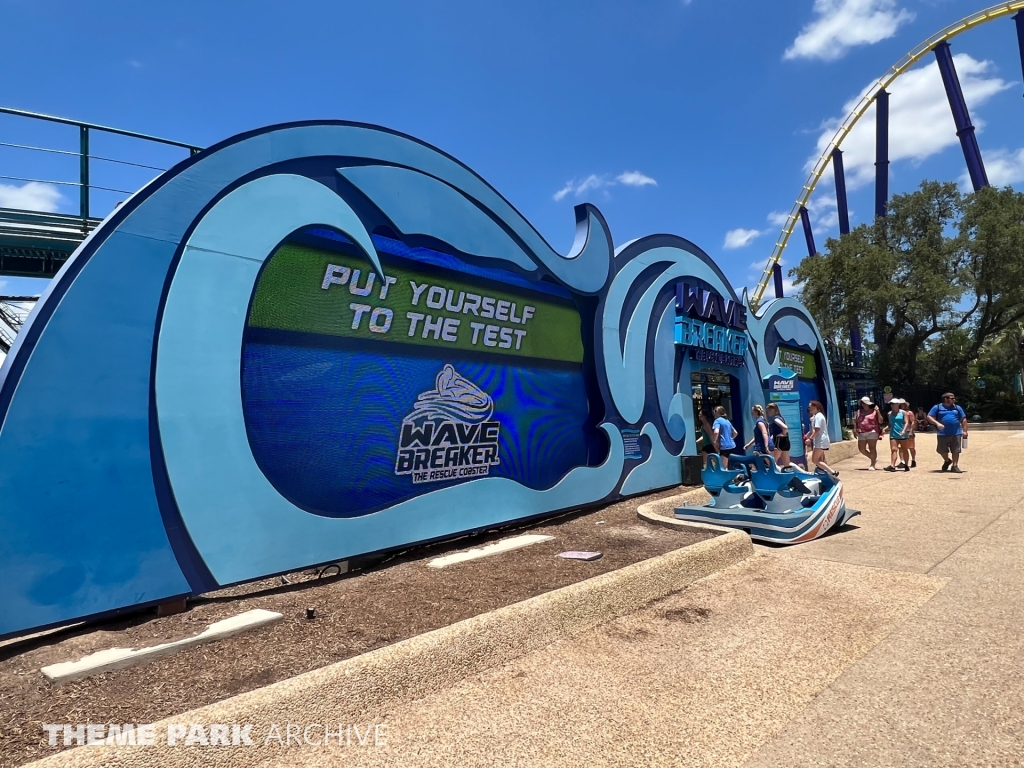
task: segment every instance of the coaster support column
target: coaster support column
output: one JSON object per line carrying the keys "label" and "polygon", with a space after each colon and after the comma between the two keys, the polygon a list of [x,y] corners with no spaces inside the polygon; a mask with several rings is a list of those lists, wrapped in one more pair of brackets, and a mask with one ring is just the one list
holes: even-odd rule
{"label": "coaster support column", "polygon": [[975,192],[989,184],[975,133],[975,129],[970,120],[968,109],[960,85],[948,43],[944,41],[933,48],[956,127],[956,134],[960,140],[969,175]]}
{"label": "coaster support column", "polygon": [[875,217],[885,217],[887,212],[888,186],[888,134],[889,112],[889,93],[882,89],[875,97],[876,121],[876,159],[875,166],[876,170],[875,189]]}
{"label": "coaster support column", "polygon": [[842,151],[837,147],[832,151],[832,159],[835,183],[839,232],[841,236],[850,234],[850,226],[848,204]]}
{"label": "coaster support column", "polygon": [[800,206],[800,216],[808,252],[808,255],[812,257],[816,255],[817,251],[809,218],[809,212],[805,206]]}

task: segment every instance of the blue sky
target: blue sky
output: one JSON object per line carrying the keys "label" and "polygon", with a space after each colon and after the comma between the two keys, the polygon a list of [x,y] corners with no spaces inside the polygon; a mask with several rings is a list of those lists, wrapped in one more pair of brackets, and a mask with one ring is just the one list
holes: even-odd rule
{"label": "blue sky", "polygon": [[[572,204],[589,200],[604,212],[617,243],[659,231],[683,235],[715,256],[738,288],[754,284],[780,228],[772,214],[788,213],[818,152],[857,95],[910,49],[939,29],[986,5],[964,0],[693,0],[520,2],[266,2],[88,3],[0,0],[5,35],[1,104],[125,128],[204,146],[257,126],[300,119],[335,118],[378,123],[427,140],[473,167],[503,194],[560,250],[568,251],[574,234]],[[1006,17],[965,34],[951,44],[993,184],[1024,182],[1024,89],[1013,21]],[[891,191],[908,191],[925,178],[961,181],[964,162],[931,55],[920,70],[900,79],[892,89]],[[853,224],[869,219],[873,209],[873,117],[869,114],[845,143]],[[74,181],[75,159],[0,148],[0,175]],[[74,212],[76,190],[0,179],[0,206],[22,204]],[[0,141],[77,149],[74,130],[0,117]],[[184,156],[172,150],[155,151],[125,140],[94,139],[93,150],[164,168]],[[94,162],[93,183],[134,190],[156,172]],[[817,242],[835,234],[833,189],[824,183],[811,201]],[[124,193],[97,193],[92,204],[104,214]],[[792,265],[804,254],[803,239],[793,238],[786,261]],[[31,290],[34,283],[9,278],[3,292]]]}

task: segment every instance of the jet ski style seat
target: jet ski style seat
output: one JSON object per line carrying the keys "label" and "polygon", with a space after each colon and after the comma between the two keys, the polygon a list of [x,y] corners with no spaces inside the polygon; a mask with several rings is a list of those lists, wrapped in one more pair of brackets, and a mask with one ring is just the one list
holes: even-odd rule
{"label": "jet ski style seat", "polygon": [[723,508],[754,505],[759,506],[752,484],[748,481],[739,481],[734,474],[734,481],[724,485],[711,503],[717,508]]}
{"label": "jet ski style seat", "polygon": [[707,491],[714,496],[718,495],[726,485],[732,482],[737,474],[737,470],[723,468],[721,464],[721,457],[716,454],[708,454],[705,466],[702,471],[702,481]]}
{"label": "jet ski style seat", "polygon": [[785,490],[797,492],[815,497],[821,496],[822,488],[821,478],[813,477],[806,475],[797,475],[792,477],[789,483],[785,486]]}
{"label": "jet ski style seat", "polygon": [[765,501],[765,512],[772,514],[782,514],[801,511],[813,505],[818,500],[818,495],[787,488],[779,490],[770,500]]}
{"label": "jet ski style seat", "polygon": [[746,470],[756,492],[767,501],[771,500],[779,491],[788,486],[795,476],[792,472],[782,472],[778,467],[773,457],[766,455],[757,455],[755,456],[736,456],[730,457],[730,466],[742,465]]}

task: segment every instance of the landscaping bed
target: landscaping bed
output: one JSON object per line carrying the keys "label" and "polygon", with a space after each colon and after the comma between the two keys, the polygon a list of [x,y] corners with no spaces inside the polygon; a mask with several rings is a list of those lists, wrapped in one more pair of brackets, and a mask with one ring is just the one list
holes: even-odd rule
{"label": "landscaping bed", "polygon": [[[0,766],[15,766],[56,752],[46,742],[43,723],[147,723],[248,691],[716,536],[711,529],[657,527],[636,518],[638,504],[680,493],[677,488],[590,510],[412,549],[342,576],[317,577],[316,570],[290,574],[286,585],[279,576],[195,598],[186,613],[156,618],[155,610],[0,646]],[[213,622],[256,608],[280,612],[285,619],[273,626],[200,646],[137,668],[109,672],[55,687],[43,677],[40,667],[115,647],[143,647],[194,636]],[[437,570],[426,565],[433,558],[525,532],[552,535],[554,540]],[[557,553],[568,550],[600,551],[604,556],[591,562],[558,558]],[[306,619],[307,608],[316,608],[316,619]]]}

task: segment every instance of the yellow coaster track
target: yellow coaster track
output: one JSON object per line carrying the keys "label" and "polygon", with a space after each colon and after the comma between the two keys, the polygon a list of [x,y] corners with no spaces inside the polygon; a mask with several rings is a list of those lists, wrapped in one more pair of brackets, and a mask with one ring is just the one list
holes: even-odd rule
{"label": "yellow coaster track", "polygon": [[751,304],[756,307],[760,302],[771,279],[774,265],[779,262],[799,218],[799,211],[808,201],[831,159],[833,151],[838,148],[869,107],[878,93],[887,87],[939,44],[981,24],[1024,10],[1024,0],[1016,0],[998,4],[972,14],[941,30],[924,41],[903,57],[871,86],[840,126],[813,168],[789,214],[785,224],[751,298]]}

